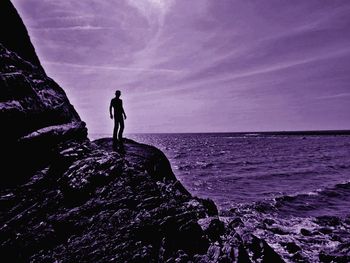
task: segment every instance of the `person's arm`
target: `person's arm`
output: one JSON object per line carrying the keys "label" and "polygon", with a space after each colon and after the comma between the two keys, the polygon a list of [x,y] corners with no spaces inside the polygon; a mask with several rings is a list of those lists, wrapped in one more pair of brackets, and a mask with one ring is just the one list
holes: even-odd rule
{"label": "person's arm", "polygon": [[122,110],[122,113],[124,117],[125,120],[127,117],[123,107],[122,101],[121,103],[122,108],[121,106]]}
{"label": "person's arm", "polygon": [[112,101],[111,101],[109,109],[110,117],[112,120],[113,118],[112,105]]}

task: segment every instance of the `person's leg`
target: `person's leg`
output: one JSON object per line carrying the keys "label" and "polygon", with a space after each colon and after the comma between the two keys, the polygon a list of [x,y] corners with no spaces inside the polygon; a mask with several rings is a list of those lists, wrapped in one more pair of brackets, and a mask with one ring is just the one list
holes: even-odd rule
{"label": "person's leg", "polygon": [[119,128],[118,138],[119,142],[122,142],[124,127],[124,121],[122,117],[119,121],[120,129]]}
{"label": "person's leg", "polygon": [[113,146],[116,146],[118,142],[118,133],[119,123],[116,119],[114,123],[113,138]]}

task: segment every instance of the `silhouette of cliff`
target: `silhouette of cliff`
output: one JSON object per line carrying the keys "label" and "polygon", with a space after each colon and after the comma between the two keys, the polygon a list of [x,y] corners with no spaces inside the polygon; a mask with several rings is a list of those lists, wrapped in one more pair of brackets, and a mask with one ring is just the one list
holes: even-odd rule
{"label": "silhouette of cliff", "polygon": [[0,140],[2,153],[0,196],[0,253],[3,262],[187,262],[283,262],[280,256],[263,240],[239,229],[243,224],[238,218],[223,223],[219,218],[217,209],[213,201],[193,197],[174,176],[168,160],[162,152],[153,147],[126,140],[124,153],[112,152],[112,140],[107,138],[92,142],[87,139],[87,130],[61,88],[42,70],[26,31],[16,11],[9,1],[1,0],[1,13],[14,23],[13,38],[9,34],[9,28],[1,30],[0,53],[0,117],[1,129]]}

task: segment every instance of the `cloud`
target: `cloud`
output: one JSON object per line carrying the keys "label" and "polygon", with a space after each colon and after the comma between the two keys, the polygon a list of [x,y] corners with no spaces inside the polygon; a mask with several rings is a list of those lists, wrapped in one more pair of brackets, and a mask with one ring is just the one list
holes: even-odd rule
{"label": "cloud", "polygon": [[327,95],[318,97],[318,99],[337,99],[350,97],[350,92],[346,93],[342,93]]}
{"label": "cloud", "polygon": [[72,31],[79,30],[87,31],[92,30],[111,30],[115,28],[111,27],[106,27],[96,26],[86,25],[84,26],[75,26],[57,27],[53,27],[39,28],[31,27],[31,30],[38,31],[51,31],[51,33],[53,29],[55,31],[59,31],[74,30]]}
{"label": "cloud", "polygon": [[[243,78],[249,78],[258,75],[269,73],[276,72],[294,67],[297,67],[301,65],[329,59],[348,54],[350,55],[350,47],[342,50],[338,50],[328,53],[326,53],[311,57],[307,57],[303,59],[299,59],[295,60],[285,61],[274,63],[267,65],[265,64],[259,65],[248,70],[222,74],[217,74],[208,78],[204,77],[205,73],[199,78],[197,85],[201,85],[205,83],[212,83],[232,81]],[[207,70],[204,68],[200,69],[205,72]]]}
{"label": "cloud", "polygon": [[53,62],[47,61],[43,61],[43,64],[47,64],[56,66],[65,67],[70,67],[75,68],[92,70],[113,71],[121,71],[142,72],[154,72],[165,73],[176,74],[182,71],[177,70],[167,69],[147,68],[136,68],[126,67],[106,66],[97,66],[85,65],[69,63]]}
{"label": "cloud", "polygon": [[134,0],[127,0],[128,3],[132,6],[136,8],[140,13],[146,17],[150,23],[152,25],[154,21],[154,17],[157,17],[156,22],[158,22],[160,26],[162,26],[164,22],[164,18],[169,11],[174,1],[172,0],[146,0],[142,1]]}

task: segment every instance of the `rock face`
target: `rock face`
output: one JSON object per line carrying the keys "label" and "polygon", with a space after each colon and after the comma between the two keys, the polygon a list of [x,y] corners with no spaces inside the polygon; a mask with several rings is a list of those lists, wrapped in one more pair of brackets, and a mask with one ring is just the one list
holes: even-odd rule
{"label": "rock face", "polygon": [[[22,179],[17,176],[21,171],[16,168],[31,170],[36,169],[49,157],[53,145],[69,137],[75,137],[86,138],[86,130],[85,125],[80,119],[73,107],[69,102],[63,90],[51,79],[46,76],[45,72],[38,67],[22,59],[15,53],[6,48],[0,43],[0,122],[3,126],[0,130],[0,143],[1,147],[6,154],[3,158],[3,168],[4,179],[3,184],[7,185]],[[37,155],[33,155],[32,151],[35,147]],[[21,166],[18,166],[18,160],[23,160]]]}
{"label": "rock face", "polygon": [[81,122],[80,118],[68,100],[64,92],[52,79],[48,78],[42,70],[36,66],[22,59],[15,53],[7,49],[0,43],[0,84],[1,88],[0,93],[0,119],[1,123],[6,123],[1,130],[1,137],[0,139],[2,143],[6,142],[11,145],[22,137],[24,137],[37,130],[56,125]]}
{"label": "rock face", "polygon": [[25,60],[38,67],[42,69],[42,67],[32,44],[31,44],[29,36],[25,26],[24,25],[22,20],[17,12],[15,8],[9,0],[2,0],[0,3],[0,42],[6,47],[17,53],[21,57]]}
{"label": "rock face", "polygon": [[7,31],[1,31],[0,56],[0,121],[2,125],[0,137],[1,148],[5,154],[1,164],[0,211],[0,255],[10,262],[222,262],[284,262],[264,240],[238,229],[242,223],[239,219],[221,221],[216,206],[212,201],[193,197],[174,176],[168,160],[161,151],[151,146],[143,145],[130,140],[125,140],[123,151],[113,151],[111,139],[103,139],[92,142],[87,139],[87,130],[63,91],[42,69],[21,20],[9,1],[1,1],[1,12],[15,21],[17,38],[23,34],[23,48],[12,41]]}

